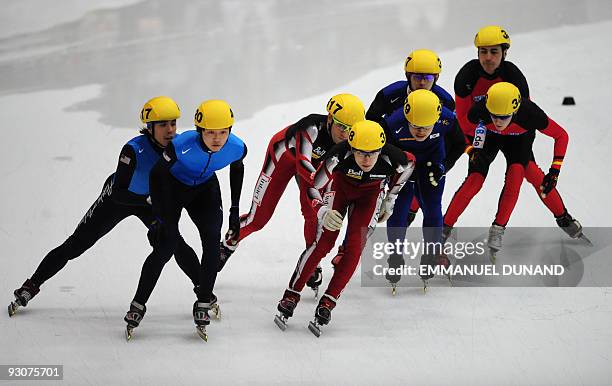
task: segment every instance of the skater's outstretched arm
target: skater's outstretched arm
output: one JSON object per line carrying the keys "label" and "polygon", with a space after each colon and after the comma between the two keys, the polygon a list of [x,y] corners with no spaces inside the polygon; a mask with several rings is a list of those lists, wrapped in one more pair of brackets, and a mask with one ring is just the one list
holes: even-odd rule
{"label": "skater's outstretched arm", "polygon": [[231,237],[235,238],[239,236],[240,225],[239,212],[239,205],[244,176],[244,165],[243,160],[247,153],[247,148],[245,144],[244,148],[244,152],[242,156],[239,160],[235,161],[230,164],[230,180],[231,200],[231,204],[229,222],[229,230],[231,233]]}

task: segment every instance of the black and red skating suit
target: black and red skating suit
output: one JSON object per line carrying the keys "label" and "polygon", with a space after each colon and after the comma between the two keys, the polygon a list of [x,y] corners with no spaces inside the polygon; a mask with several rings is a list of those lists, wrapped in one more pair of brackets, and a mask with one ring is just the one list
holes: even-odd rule
{"label": "black and red skating suit", "polygon": [[[336,210],[346,217],[348,213],[348,223],[344,244],[345,248],[343,256],[335,267],[334,273],[325,294],[334,300],[338,298],[353,274],[356,268],[366,241],[368,230],[376,226],[378,208],[383,198],[385,184],[389,186],[388,195],[396,196],[410,176],[414,168],[415,160],[413,155],[389,144],[385,145],[376,163],[370,172],[364,172],[356,163],[351,149],[347,142],[343,142],[331,148],[314,176],[314,189],[310,190],[313,207],[318,214],[317,218],[321,218],[326,209]],[[316,234],[316,242],[309,245],[301,255],[289,284],[291,290],[300,292],[320,261],[333,247],[340,231],[330,231],[319,225]]]}
{"label": "black and red skating suit", "polygon": [[[529,88],[525,77],[518,67],[511,62],[503,60],[497,70],[491,75],[484,71],[478,59],[473,59],[465,64],[456,75],[454,86],[456,105],[456,114],[458,122],[468,141],[468,145],[472,144],[477,123],[469,122],[468,113],[475,103],[484,100],[489,87],[496,83],[504,81],[514,84],[519,90],[524,101],[530,99]],[[561,198],[556,189],[544,198],[539,194],[539,188],[545,175],[536,163],[533,153],[530,153],[530,161],[526,164],[524,176],[537,192],[539,198],[555,217],[561,216],[565,211],[565,207]],[[488,170],[488,165],[483,165],[482,169],[479,174],[470,174],[455,195],[466,206],[469,201],[468,196],[473,197],[481,188]],[[456,212],[449,205],[449,210],[445,216],[445,225],[453,225],[462,211]],[[488,160],[489,164],[496,158],[494,153]],[[469,172],[474,171],[470,168]]]}
{"label": "black and red skating suit", "polygon": [[483,69],[478,59],[473,59],[465,64],[456,75],[454,85],[456,108],[456,116],[460,126],[466,136],[473,139],[475,126],[469,122],[468,114],[473,105],[477,102],[484,99],[489,88],[494,84],[500,82],[508,82],[514,84],[519,90],[523,99],[529,99],[529,88],[525,77],[515,64],[509,61],[503,60],[500,65],[492,75],[486,73]]}
{"label": "black and red skating suit", "polygon": [[[453,226],[457,219],[481,187],[490,165],[500,149],[507,160],[507,167],[504,186],[498,204],[498,210],[494,223],[503,226],[507,224],[518,197],[523,178],[537,181],[534,187],[538,190],[543,178],[543,172],[538,168],[539,176],[529,175],[530,171],[528,165],[533,162],[532,145],[537,131],[554,138],[554,153],[551,168],[559,170],[562,164],[568,144],[568,136],[565,130],[545,114],[534,102],[524,99],[519,109],[506,129],[499,132],[493,124],[484,100],[477,102],[471,109],[468,115],[468,120],[473,127],[482,126],[486,129],[481,149],[474,149],[470,162],[468,176],[453,198],[444,219],[444,224]],[[546,198],[561,202],[559,194],[554,188]],[[561,212],[565,211],[561,203]]]}
{"label": "black and red skating suit", "polygon": [[327,115],[311,114],[275,134],[269,142],[263,166],[254,190],[250,211],[241,217],[241,225],[239,241],[264,227],[271,217],[290,179],[296,177],[300,192],[300,201],[301,211],[305,221],[304,226],[304,236],[306,245],[310,245],[316,237],[317,218],[307,194],[308,189],[313,185],[312,177],[323,156],[334,144],[327,125]]}

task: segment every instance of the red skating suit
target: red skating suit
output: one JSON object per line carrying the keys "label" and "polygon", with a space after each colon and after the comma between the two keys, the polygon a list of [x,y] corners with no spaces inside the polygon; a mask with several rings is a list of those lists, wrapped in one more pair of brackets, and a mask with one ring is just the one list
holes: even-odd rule
{"label": "red skating suit", "polygon": [[316,236],[317,226],[317,219],[307,192],[313,186],[312,177],[323,156],[334,144],[327,126],[327,115],[311,114],[275,134],[269,142],[265,159],[262,169],[254,190],[250,211],[241,217],[241,227],[238,241],[259,230],[265,226],[270,219],[290,179],[295,177],[300,191],[300,201],[301,211],[305,221],[304,226],[304,238],[307,246],[313,243]]}
{"label": "red skating suit", "polygon": [[[390,144],[384,146],[376,164],[370,172],[363,172],[356,163],[348,142],[342,142],[331,149],[318,169],[314,178],[314,189],[311,190],[313,206],[321,217],[326,208],[336,210],[345,216],[348,212],[348,226],[346,231],[344,255],[335,267],[334,273],[325,294],[336,301],[355,271],[367,238],[368,229],[373,229],[376,225],[378,208],[383,199],[385,183],[389,185],[389,195],[396,196],[414,169],[414,156]],[[340,231],[329,231],[319,225],[316,234],[316,242],[309,246],[301,255],[289,284],[289,289],[300,292],[320,261],[333,247]],[[320,194],[321,190],[325,192],[322,198]]]}
{"label": "red skating suit", "polygon": [[[504,187],[499,200],[497,213],[495,219],[497,225],[506,226],[518,198],[519,192],[524,177],[529,181],[538,181],[534,186],[539,196],[539,188],[545,174],[537,167],[528,169],[527,164],[534,164],[532,148],[536,130],[554,139],[554,152],[551,168],[560,170],[566,151],[569,139],[566,131],[548,116],[533,102],[529,100],[523,100],[519,109],[506,129],[502,131],[497,131],[485,106],[485,101],[481,100],[473,106],[468,115],[469,123],[475,127],[480,121],[486,129],[483,148],[478,150],[479,154],[475,155],[470,162],[468,176],[453,198],[444,218],[445,225],[453,226],[470,201],[479,191],[488,172],[489,166],[495,157],[498,151],[502,151],[507,161],[507,167]],[[558,216],[566,212],[556,188],[547,195],[547,199],[552,197],[551,202],[559,202],[561,206],[557,210]]]}

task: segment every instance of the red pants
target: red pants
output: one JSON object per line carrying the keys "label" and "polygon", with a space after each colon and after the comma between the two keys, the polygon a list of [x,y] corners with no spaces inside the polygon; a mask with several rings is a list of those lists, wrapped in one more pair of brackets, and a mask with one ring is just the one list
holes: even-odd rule
{"label": "red pants", "polygon": [[[376,223],[375,216],[379,201],[382,196],[382,182],[377,182],[365,185],[358,186],[348,182],[345,176],[338,174],[334,174],[330,192],[326,192],[326,202],[329,207],[338,211],[343,214],[348,213],[348,225],[346,233],[344,255],[335,267],[334,273],[325,294],[334,299],[338,299],[341,293],[352,276],[359,262],[367,238],[368,228],[373,228]],[[289,288],[298,292],[302,290],[322,258],[326,256],[333,247],[340,231],[330,231],[322,227],[318,228],[316,241],[305,250],[301,255],[289,284]]]}
{"label": "red pants", "polygon": [[314,242],[317,229],[317,219],[307,194],[307,188],[302,178],[297,175],[296,160],[293,148],[288,148],[285,141],[286,128],[273,136],[268,145],[266,156],[260,175],[255,187],[250,210],[247,214],[241,216],[241,226],[238,242],[252,233],[262,229],[270,219],[290,179],[296,177],[300,191],[300,201],[301,211],[304,218],[304,237],[307,246]]}
{"label": "red pants", "polygon": [[[556,188],[551,191],[545,198],[541,197],[540,185],[542,184],[544,174],[534,161],[529,161],[525,168],[516,164],[510,164],[506,172],[506,181],[499,201],[497,213],[495,219],[495,223],[499,225],[506,226],[512,212],[517,201],[520,188],[523,177],[534,187],[538,196],[548,209],[552,212],[556,218],[564,214],[565,208],[562,200]],[[448,208],[444,218],[444,224],[450,226],[454,226],[459,217],[482,187],[486,176],[478,172],[471,172],[467,177],[455,194]]]}

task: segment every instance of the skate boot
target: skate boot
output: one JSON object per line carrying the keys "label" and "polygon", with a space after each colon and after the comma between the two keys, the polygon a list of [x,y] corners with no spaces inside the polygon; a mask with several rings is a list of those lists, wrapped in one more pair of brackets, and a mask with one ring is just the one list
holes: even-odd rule
{"label": "skate boot", "polygon": [[419,275],[424,284],[423,291],[426,292],[428,285],[428,280],[434,277],[433,269],[435,268],[436,262],[436,256],[426,253],[421,256],[419,267]]}
{"label": "skate boot", "polygon": [[312,275],[307,282],[306,285],[314,291],[316,300],[318,297],[318,289],[322,282],[322,268],[318,265]]}
{"label": "skate boot", "polygon": [[[398,254],[392,254],[387,261],[390,269],[399,270],[405,263],[403,256]],[[392,289],[392,295],[395,296],[397,291],[396,290],[397,284],[400,280],[402,275],[396,272],[392,274],[388,271],[384,276],[391,285]]]}
{"label": "skate boot", "polygon": [[490,260],[493,265],[496,261],[496,255],[502,248],[502,239],[505,231],[505,227],[493,223],[489,230],[489,234],[487,243],[490,251]]}
{"label": "skate boot", "polygon": [[283,297],[279,302],[277,307],[279,314],[275,316],[275,322],[280,329],[284,331],[287,327],[287,321],[289,317],[293,316],[293,312],[297,305],[300,299],[300,294],[295,291],[290,289],[286,289],[284,293]]}
{"label": "skate boot", "polygon": [[574,239],[580,238],[592,246],[592,242],[583,234],[583,229],[581,224],[566,211],[562,216],[556,217],[556,221],[559,227],[569,236]]}
{"label": "skate boot", "polygon": [[210,324],[210,319],[209,312],[211,308],[212,304],[209,302],[204,302],[196,301],[193,306],[193,312],[194,322],[196,325],[196,330],[198,334],[205,342],[208,338],[206,330],[206,326]]}
{"label": "skate boot", "polygon": [[14,291],[15,300],[10,303],[8,307],[8,313],[11,318],[14,315],[19,307],[25,307],[31,299],[39,293],[40,288],[29,279],[27,279],[20,288]]}
{"label": "skate boot", "polygon": [[452,233],[454,229],[453,227],[448,225],[444,224],[442,231],[441,240],[442,244],[443,244],[448,240]]}
{"label": "skate boot", "polygon": [[345,248],[344,245],[340,245],[338,248],[337,254],[336,255],[332,260],[332,265],[334,268],[335,269],[338,264],[343,257],[345,252]]}
{"label": "skate boot", "polygon": [[[215,315],[215,319],[219,320],[220,318],[221,320],[221,313],[220,308],[218,304],[218,300],[217,296],[213,293],[211,295],[211,302],[210,300],[211,305],[211,309]],[[199,295],[199,290],[200,286],[196,285],[193,290],[197,298]]]}
{"label": "skate boot", "polygon": [[126,337],[127,341],[131,340],[133,330],[140,325],[139,324],[144,316],[146,312],[146,306],[140,304],[133,300],[130,305],[130,310],[125,314],[124,320],[127,324],[126,331]]}
{"label": "skate boot", "polygon": [[320,337],[321,333],[320,327],[329,323],[331,319],[331,312],[336,305],[336,300],[326,294],[320,300],[315,312],[315,316],[313,321],[309,322],[309,329],[316,337]]}

